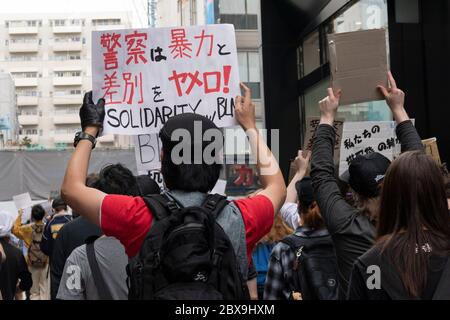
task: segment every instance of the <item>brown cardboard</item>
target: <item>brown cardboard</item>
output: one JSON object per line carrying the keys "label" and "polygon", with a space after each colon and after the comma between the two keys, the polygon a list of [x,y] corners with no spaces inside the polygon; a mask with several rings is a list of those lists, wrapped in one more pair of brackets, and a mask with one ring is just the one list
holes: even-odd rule
{"label": "brown cardboard", "polygon": [[361,31],[332,34],[328,34],[328,45],[330,61],[331,85],[334,90],[342,89],[342,94],[340,100],[340,105],[346,105],[350,104],[385,99],[376,87],[380,85],[387,87],[387,62],[386,33],[384,29],[374,29]]}
{"label": "brown cardboard", "polygon": [[433,159],[435,160],[437,164],[441,165],[441,162],[438,148],[437,144],[437,140],[434,136],[434,138],[430,138],[428,139],[422,140],[422,142],[425,148],[426,153],[432,156]]}

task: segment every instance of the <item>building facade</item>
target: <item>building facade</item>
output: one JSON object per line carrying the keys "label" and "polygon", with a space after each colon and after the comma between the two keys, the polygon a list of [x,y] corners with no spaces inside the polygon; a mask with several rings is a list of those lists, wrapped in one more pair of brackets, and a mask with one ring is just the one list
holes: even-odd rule
{"label": "building facade", "polygon": [[18,140],[18,136],[19,128],[17,116],[16,105],[16,101],[14,81],[9,73],[0,73],[0,143],[0,149],[10,146],[16,141]]}
{"label": "building facade", "polygon": [[[74,133],[80,130],[78,111],[85,92],[91,90],[92,83],[91,60],[91,31],[101,30],[131,28],[131,13],[112,12],[112,13],[81,13],[68,18],[68,14],[48,14],[0,15],[0,72],[10,73],[14,81],[17,104],[18,121],[20,126],[18,139],[20,143],[28,140],[34,147],[47,149],[58,148],[64,148],[73,143]],[[130,146],[130,137],[109,135],[99,138],[99,147],[113,148]]]}
{"label": "building facade", "polygon": [[[450,133],[448,126],[449,109],[441,102],[445,101],[449,83],[447,74],[450,70],[449,54],[450,32],[448,24],[449,16],[449,2],[445,0],[426,1],[422,0],[325,0],[307,1],[285,0],[263,0],[261,4],[265,91],[266,128],[271,129],[280,129],[280,165],[286,177],[289,169],[289,161],[294,158],[298,150],[304,144],[306,117],[319,115],[318,101],[327,95],[326,89],[330,84],[329,56],[327,51],[327,34],[381,28],[385,28],[387,32],[387,53],[389,66],[395,76],[397,84],[406,94],[405,107],[411,118],[415,118],[415,125],[422,139],[436,137],[442,162],[450,162]],[[338,116],[348,121],[392,120],[392,116],[384,101],[371,101],[339,107]]]}

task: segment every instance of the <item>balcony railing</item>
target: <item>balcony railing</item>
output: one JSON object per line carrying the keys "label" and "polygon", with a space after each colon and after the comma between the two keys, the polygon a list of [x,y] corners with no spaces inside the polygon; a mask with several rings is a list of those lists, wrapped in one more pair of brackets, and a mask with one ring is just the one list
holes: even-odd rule
{"label": "balcony railing", "polygon": [[38,105],[38,97],[36,96],[22,96],[18,95],[17,98],[17,105],[20,106],[29,106]]}
{"label": "balcony railing", "polygon": [[53,80],[53,85],[56,86],[67,86],[78,85],[82,85],[82,78],[81,76],[77,76],[73,77],[69,76],[70,77],[54,77]]}
{"label": "balcony railing", "polygon": [[39,123],[39,116],[37,115],[19,115],[18,118],[20,125],[38,125]]}
{"label": "balcony railing", "polygon": [[53,96],[53,104],[56,105],[79,105],[82,103],[82,99],[83,97],[81,93],[79,94],[64,93],[62,94],[60,93],[56,94],[56,92]]}

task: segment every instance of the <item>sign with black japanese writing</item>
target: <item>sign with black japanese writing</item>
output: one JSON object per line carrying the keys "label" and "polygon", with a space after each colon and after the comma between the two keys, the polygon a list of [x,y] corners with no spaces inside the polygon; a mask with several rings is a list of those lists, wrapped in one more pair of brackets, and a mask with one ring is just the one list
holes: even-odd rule
{"label": "sign with black japanese writing", "polygon": [[92,35],[92,57],[93,97],[95,101],[104,97],[106,114],[104,122],[104,134],[124,134],[129,135],[150,134],[158,131],[169,117],[184,113],[197,113],[208,117],[220,127],[235,125],[234,114],[234,98],[240,94],[238,62],[234,26],[227,24],[185,27],[117,30],[111,31],[95,31]]}
{"label": "sign with black japanese writing", "polygon": [[374,152],[379,152],[391,160],[401,152],[401,147],[395,132],[396,125],[395,121],[367,121],[363,122],[345,122],[343,132],[341,143],[339,170],[339,176],[347,170],[349,165],[354,158],[359,155],[363,155]]}
{"label": "sign with black japanese writing", "polygon": [[[305,134],[304,145],[303,149],[312,151],[313,138],[316,131],[319,125],[320,121],[320,117],[308,117],[306,120],[306,129]],[[340,155],[340,151],[341,139],[343,132],[344,119],[340,118],[334,120],[334,127],[336,134],[335,141],[334,156],[335,164],[339,164]]]}

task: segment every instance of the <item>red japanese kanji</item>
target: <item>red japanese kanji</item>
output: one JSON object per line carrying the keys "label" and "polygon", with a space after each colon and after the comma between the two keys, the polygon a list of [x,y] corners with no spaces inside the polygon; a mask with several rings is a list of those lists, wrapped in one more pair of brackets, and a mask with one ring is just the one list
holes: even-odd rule
{"label": "red japanese kanji", "polygon": [[138,64],[140,59],[142,63],[147,63],[147,59],[145,57],[145,50],[146,46],[144,42],[147,40],[147,33],[139,33],[135,30],[132,34],[125,35],[125,40],[127,43],[127,49],[129,57],[126,62],[127,66],[132,60],[134,64]]}
{"label": "red japanese kanji", "polygon": [[116,47],[122,48],[120,47],[122,47],[119,41],[121,36],[120,34],[112,33],[113,34],[108,33],[106,34],[102,34],[101,39],[101,43],[102,47],[107,48],[105,49],[109,52],[114,51]]}
{"label": "red japanese kanji", "polygon": [[144,102],[143,95],[143,89],[142,72],[139,72],[139,74],[133,76],[133,74],[129,72],[125,73],[123,73],[123,79],[125,82],[125,86],[124,93],[123,102],[126,102],[127,104],[131,104],[135,103],[133,102],[135,95],[135,88],[137,88],[138,89],[136,94],[139,94],[139,99],[136,103],[140,104]]}
{"label": "red japanese kanji", "polygon": [[104,79],[104,85],[102,86],[102,90],[104,90],[104,93],[102,98],[105,99],[105,103],[106,105],[113,104],[117,104],[122,102],[120,101],[114,100],[113,96],[119,91],[115,90],[115,89],[120,87],[117,83],[117,72],[113,72],[111,75],[105,74]]}
{"label": "red japanese kanji", "polygon": [[173,58],[182,58],[185,56],[191,58],[192,47],[192,43],[188,42],[186,38],[186,33],[185,29],[172,29],[171,32],[171,45],[168,47],[172,49],[171,52],[173,54]]}
{"label": "red japanese kanji", "polygon": [[119,41],[121,36],[120,34],[112,33],[113,34],[108,33],[106,34],[102,34],[101,39],[101,46],[105,48],[107,52],[103,53],[104,59],[104,66],[106,70],[118,69],[118,64],[116,47],[122,48],[121,47],[121,45]]}
{"label": "red japanese kanji", "polygon": [[214,37],[212,34],[208,35],[205,35],[205,30],[202,30],[202,32],[199,36],[195,36],[195,39],[200,39],[200,41],[196,54],[197,58],[198,57],[203,46],[203,43],[206,37],[207,38],[209,39],[209,48],[207,56],[211,56],[213,47]]}

